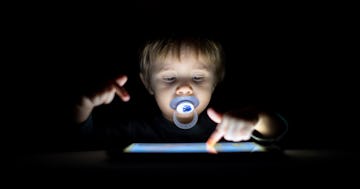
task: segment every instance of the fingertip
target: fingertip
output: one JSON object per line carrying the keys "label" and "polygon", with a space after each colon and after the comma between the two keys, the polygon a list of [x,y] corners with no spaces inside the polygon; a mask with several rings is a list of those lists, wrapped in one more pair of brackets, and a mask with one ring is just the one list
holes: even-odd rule
{"label": "fingertip", "polygon": [[115,80],[117,84],[119,84],[121,86],[125,85],[126,81],[127,83],[128,77],[126,75],[122,75],[120,76]]}
{"label": "fingertip", "polygon": [[123,96],[122,99],[124,102],[128,102],[130,100],[130,96],[128,94],[127,96]]}
{"label": "fingertip", "polygon": [[130,96],[126,89],[122,87],[116,86],[115,85],[116,93],[119,97],[120,97],[122,101],[126,102],[130,100]]}
{"label": "fingertip", "polygon": [[206,143],[206,149],[209,153],[213,154],[217,154],[217,151],[214,145],[210,145]]}

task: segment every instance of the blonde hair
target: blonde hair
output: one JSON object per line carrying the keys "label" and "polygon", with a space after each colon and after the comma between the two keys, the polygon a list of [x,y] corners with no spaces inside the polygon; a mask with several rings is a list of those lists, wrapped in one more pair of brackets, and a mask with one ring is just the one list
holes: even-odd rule
{"label": "blonde hair", "polygon": [[194,38],[185,37],[181,38],[170,38],[151,41],[145,44],[140,56],[140,71],[146,84],[144,85],[150,86],[151,68],[152,63],[169,55],[180,58],[182,50],[188,50],[192,52],[197,56],[201,56],[206,58],[209,61],[207,62],[215,65],[215,85],[223,80],[225,74],[224,55],[222,47],[219,43],[212,40],[200,38]]}

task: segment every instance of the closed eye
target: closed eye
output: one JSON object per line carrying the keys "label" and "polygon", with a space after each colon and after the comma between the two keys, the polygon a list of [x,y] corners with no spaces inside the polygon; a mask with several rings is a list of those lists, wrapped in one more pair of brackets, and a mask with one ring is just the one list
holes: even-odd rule
{"label": "closed eye", "polygon": [[193,81],[196,82],[202,82],[204,79],[204,77],[202,76],[193,76]]}
{"label": "closed eye", "polygon": [[172,83],[176,81],[176,77],[164,77],[163,80],[164,81],[167,83]]}

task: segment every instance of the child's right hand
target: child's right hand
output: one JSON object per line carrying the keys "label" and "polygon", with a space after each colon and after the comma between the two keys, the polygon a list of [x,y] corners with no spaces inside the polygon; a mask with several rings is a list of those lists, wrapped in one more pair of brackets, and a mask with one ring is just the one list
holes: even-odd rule
{"label": "child's right hand", "polygon": [[92,111],[94,107],[104,104],[108,104],[111,103],[114,98],[116,93],[124,102],[126,102],[130,100],[130,96],[124,86],[128,79],[126,75],[121,75],[96,91],[93,91],[89,94],[81,97],[80,101],[76,106],[74,112],[75,116],[75,120],[78,124],[84,121],[88,118]]}
{"label": "child's right hand", "polygon": [[128,79],[126,75],[121,75],[114,80],[110,82],[98,91],[96,91],[90,95],[88,97],[94,108],[95,107],[103,104],[107,104],[111,103],[114,98],[115,94],[116,94],[125,102],[129,101],[130,97],[127,91],[123,86],[124,86]]}

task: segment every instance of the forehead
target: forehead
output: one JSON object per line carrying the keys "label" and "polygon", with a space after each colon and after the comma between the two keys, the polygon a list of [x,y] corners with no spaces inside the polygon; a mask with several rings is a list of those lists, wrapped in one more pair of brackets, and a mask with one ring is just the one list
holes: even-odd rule
{"label": "forehead", "polygon": [[163,56],[160,56],[155,60],[153,65],[164,70],[170,69],[175,65],[191,65],[192,68],[201,69],[205,69],[207,70],[212,68],[213,67],[211,62],[209,58],[202,54],[196,53],[192,51],[184,51],[178,54],[177,54],[169,52],[169,53]]}

